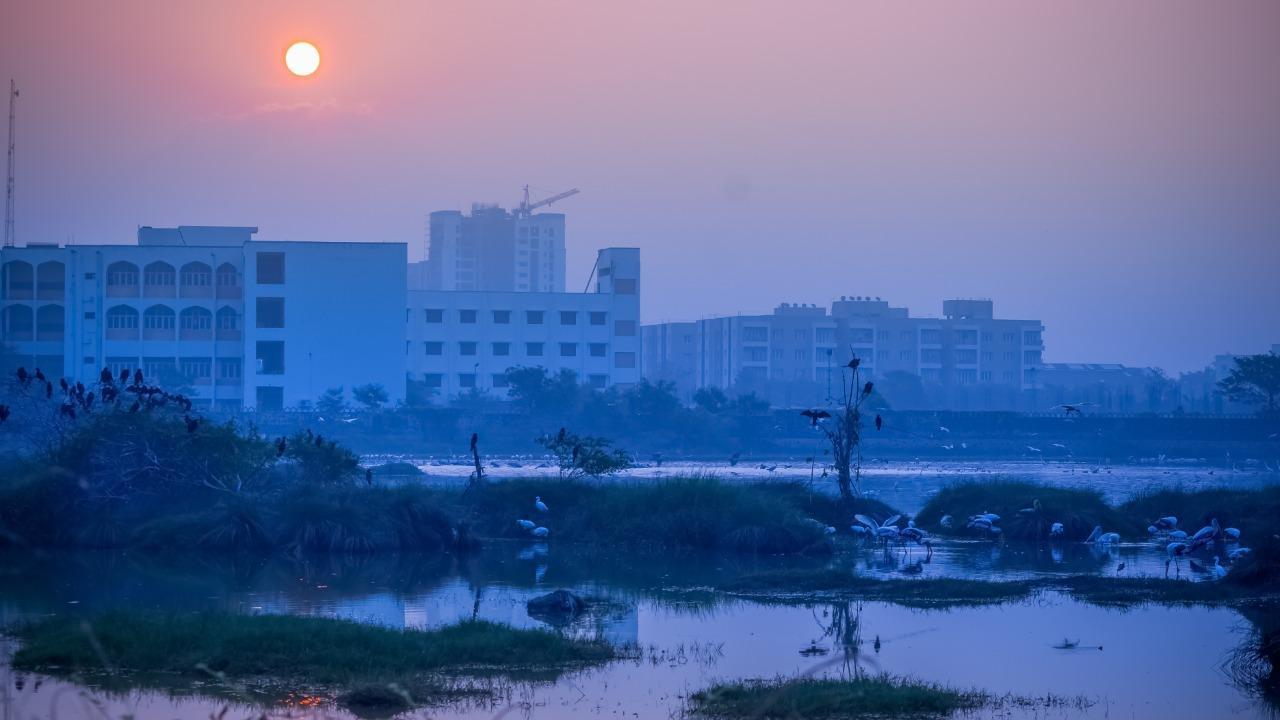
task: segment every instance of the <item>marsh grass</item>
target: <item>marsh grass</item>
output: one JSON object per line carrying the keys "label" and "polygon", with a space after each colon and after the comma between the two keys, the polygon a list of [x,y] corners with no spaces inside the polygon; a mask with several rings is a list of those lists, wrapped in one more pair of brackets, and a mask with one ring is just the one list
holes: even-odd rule
{"label": "marsh grass", "polygon": [[874,717],[945,717],[957,711],[979,709],[991,700],[986,694],[974,691],[958,691],[934,684],[883,675],[852,679],[820,679],[806,678],[738,681],[716,685],[691,696],[691,706],[695,714],[720,718],[785,718],[794,720]]}
{"label": "marsh grass", "polygon": [[434,701],[454,693],[444,679],[461,676],[499,677],[552,681],[568,670],[604,663],[619,656],[607,643],[570,639],[549,631],[520,629],[483,621],[471,621],[430,631],[395,630],[340,620],[286,616],[249,616],[212,613],[171,614],[115,610],[86,620],[60,616],[16,627],[12,632],[22,642],[12,661],[14,668],[57,675],[93,676],[138,687],[194,688],[214,679],[231,688],[240,683],[319,687],[341,690],[353,702],[371,706],[395,702],[389,695],[369,688],[399,689],[399,694],[415,703]]}
{"label": "marsh grass", "polygon": [[[1108,505],[1100,492],[1086,489],[1057,487],[1011,480],[961,482],[943,488],[928,500],[916,517],[919,526],[939,535],[978,536],[988,537],[984,532],[967,530],[966,525],[968,517],[979,513],[992,512],[1001,516],[1000,526],[1006,539],[1032,541],[1048,539],[1050,526],[1055,522],[1063,523],[1065,532],[1062,541],[1084,541],[1095,526],[1129,537],[1146,535],[1147,521],[1136,515]],[[954,525],[950,529],[940,526],[940,520],[945,514],[952,517]]]}
{"label": "marsh grass", "polygon": [[[792,484],[744,484],[723,482],[711,477],[687,477],[654,481],[593,483],[586,481],[515,480],[488,484],[476,495],[474,513],[477,529],[492,537],[527,538],[528,534],[515,525],[516,518],[527,518],[551,528],[552,538],[568,542],[600,543],[621,546],[670,548],[766,554],[830,553],[833,547],[824,532],[825,523],[810,513],[837,516],[836,499],[813,499],[803,486]],[[540,496],[550,509],[544,516],[534,509],[534,496]],[[840,521],[847,526],[852,514]]]}

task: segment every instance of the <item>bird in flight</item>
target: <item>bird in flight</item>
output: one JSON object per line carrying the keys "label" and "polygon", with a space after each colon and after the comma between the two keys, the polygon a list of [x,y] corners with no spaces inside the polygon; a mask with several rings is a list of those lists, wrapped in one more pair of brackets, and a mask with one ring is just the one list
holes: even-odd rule
{"label": "bird in flight", "polygon": [[810,419],[811,423],[811,427],[816,427],[819,421],[831,417],[830,413],[824,410],[808,409],[801,412],[801,415]]}

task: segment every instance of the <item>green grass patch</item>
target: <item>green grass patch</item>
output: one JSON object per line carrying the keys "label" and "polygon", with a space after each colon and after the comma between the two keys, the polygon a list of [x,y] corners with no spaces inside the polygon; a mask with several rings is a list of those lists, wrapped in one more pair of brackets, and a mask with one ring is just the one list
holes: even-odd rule
{"label": "green grass patch", "polygon": [[[997,523],[1006,539],[1032,541],[1048,539],[1051,526],[1057,521],[1063,524],[1065,532],[1061,539],[1067,541],[1084,541],[1095,526],[1102,526],[1104,532],[1118,532],[1124,537],[1146,536],[1147,520],[1108,505],[1099,492],[1087,489],[1055,487],[1020,481],[998,480],[963,482],[945,487],[932,496],[916,516],[918,526],[940,535],[991,537],[985,531],[969,530],[966,526],[969,516],[990,512],[1000,516],[1001,520]],[[941,519],[948,514],[952,519],[952,528],[941,526]]]}
{"label": "green grass patch", "polygon": [[466,622],[432,631],[402,631],[339,620],[272,615],[250,616],[215,613],[174,614],[116,611],[86,619],[58,617],[16,627],[13,631],[22,644],[11,662],[15,668],[52,674],[111,676],[128,675],[144,686],[169,686],[214,677],[232,682],[247,681],[298,682],[337,689],[395,685],[420,701],[440,691],[440,676],[491,675],[552,679],[568,669],[607,662],[617,656],[614,649],[605,643],[573,640],[551,632],[519,629],[483,621]]}
{"label": "green grass patch", "polygon": [[878,717],[944,717],[959,711],[977,709],[989,703],[989,697],[979,692],[954,690],[933,684],[884,676],[844,680],[806,678],[744,681],[719,684],[691,696],[691,707],[696,714],[719,718],[784,718],[792,720]]}
{"label": "green grass patch", "polygon": [[[801,485],[728,483],[707,476],[638,482],[614,481],[595,483],[585,481],[519,480],[488,483],[476,493],[474,516],[477,530],[488,536],[527,539],[530,534],[517,526],[516,519],[528,519],[550,528],[552,540],[628,546],[766,554],[828,554],[833,547],[823,531],[828,522],[847,526],[858,509],[839,507],[839,501],[810,493]],[[534,507],[535,497],[541,497],[550,512],[541,514]],[[863,501],[868,510],[888,511],[882,503]]]}

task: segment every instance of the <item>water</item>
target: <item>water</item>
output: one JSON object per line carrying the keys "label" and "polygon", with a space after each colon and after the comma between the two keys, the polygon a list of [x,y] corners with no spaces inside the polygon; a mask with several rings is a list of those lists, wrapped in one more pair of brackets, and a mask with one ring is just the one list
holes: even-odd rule
{"label": "water", "polygon": [[[912,560],[871,550],[849,550],[830,560],[762,559],[701,555],[637,555],[585,548],[494,543],[465,563],[450,558],[392,557],[295,562],[278,558],[199,563],[118,553],[0,554],[0,621],[9,622],[52,614],[89,614],[111,607],[293,614],[345,618],[392,627],[431,628],[470,618],[479,596],[478,617],[522,627],[546,627],[524,611],[527,599],[555,588],[567,588],[593,600],[593,609],[564,630],[640,649],[638,657],[575,673],[552,684],[502,683],[496,702],[435,708],[417,715],[438,718],[681,717],[688,695],[721,680],[884,671],[963,688],[1030,697],[1059,696],[1064,701],[978,712],[977,717],[1044,718],[1264,718],[1268,711],[1232,682],[1220,667],[1247,638],[1250,624],[1239,612],[1223,608],[1147,606],[1125,610],[1092,606],[1050,591],[1006,605],[925,610],[882,602],[819,601],[806,604],[763,603],[705,591],[706,587],[746,574],[784,567],[833,565],[853,571],[894,577]],[[19,675],[0,666],[0,717],[210,718],[228,701],[137,691],[113,694],[46,678]],[[1099,554],[1077,545],[1064,549],[1060,563],[1048,551],[978,543],[944,543],[925,567],[925,574],[1006,578],[1111,572],[1119,557],[1141,571],[1155,571],[1154,554],[1136,544]],[[345,717],[331,706],[295,707],[277,710],[292,717]],[[253,708],[233,704],[228,717],[249,717]],[[1074,650],[1054,649],[1066,637],[1081,644]]]}
{"label": "water", "polygon": [[[615,549],[495,542],[466,562],[446,557],[405,556],[319,559],[154,557],[127,553],[0,553],[0,624],[55,614],[88,615],[109,608],[292,614],[343,618],[390,627],[433,628],[475,616],[520,627],[546,627],[524,611],[527,599],[561,587],[591,599],[591,610],[562,631],[636,649],[636,657],[564,677],[554,684],[498,683],[494,700],[422,710],[417,718],[668,718],[684,716],[689,695],[718,681],[806,674],[841,676],[856,672],[885,672],[998,695],[1040,698],[1040,703],[1005,705],[973,715],[1006,718],[1269,718],[1272,712],[1229,678],[1222,665],[1250,638],[1251,621],[1233,609],[1152,605],[1123,609],[1093,606],[1049,590],[1005,605],[924,610],[886,602],[758,602],[708,590],[736,577],[768,570],[827,566],[883,578],[960,577],[1002,580],[1088,575],[1165,576],[1165,554],[1157,542],[1128,542],[1109,547],[953,541],[938,543],[932,556],[845,545],[834,559],[632,554]],[[1275,473],[1188,465],[1115,466],[1063,463],[870,462],[863,485],[871,494],[911,514],[939,487],[962,478],[1003,477],[1098,489],[1114,502],[1151,487],[1250,487],[1277,481]],[[155,719],[215,717],[229,701],[224,697],[173,697],[157,691],[107,692],[49,678],[16,674],[0,660],[0,720],[78,717]],[[680,463],[638,468],[623,476],[632,479],[711,473],[728,480],[810,481],[809,465],[785,461],[775,464]],[[324,696],[298,689],[294,704],[270,711],[281,717],[347,717]],[[463,483],[471,467],[444,460],[416,459],[427,475],[412,481],[444,484]],[[492,461],[491,476],[554,475],[554,470],[524,457]],[[232,700],[227,717],[254,717],[261,710]],[[1184,564],[1173,573],[1184,581],[1208,578]],[[833,482],[816,471],[815,492],[834,492]],[[1076,649],[1054,649],[1066,639],[1080,642]],[[12,652],[12,642],[0,647],[0,658]]]}

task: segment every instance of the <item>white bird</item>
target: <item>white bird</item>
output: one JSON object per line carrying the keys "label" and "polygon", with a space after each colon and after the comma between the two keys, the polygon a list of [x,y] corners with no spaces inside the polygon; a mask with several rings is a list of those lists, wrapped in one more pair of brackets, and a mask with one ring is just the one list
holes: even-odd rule
{"label": "white bird", "polygon": [[826,526],[824,530],[825,534],[829,535],[833,535],[837,532],[836,528],[832,526]]}
{"label": "white bird", "polygon": [[950,429],[944,426],[939,426],[939,431],[946,433],[951,433]]}
{"label": "white bird", "polygon": [[947,443],[949,444],[943,444],[941,447],[946,450],[953,450],[955,445]]}
{"label": "white bird", "polygon": [[549,535],[549,529],[545,527],[540,526],[533,529],[531,533],[533,537],[540,538],[547,538]]}
{"label": "white bird", "polygon": [[546,513],[550,511],[546,504],[542,502],[540,496],[535,496],[535,507],[539,512]]}
{"label": "white bird", "polygon": [[1031,446],[1026,446],[1026,447],[1028,451],[1036,453],[1040,453],[1043,451],[1038,448]]}
{"label": "white bird", "polygon": [[1061,443],[1052,443],[1051,446],[1057,448],[1062,449],[1066,449],[1065,445]]}
{"label": "white bird", "polygon": [[1173,542],[1168,544],[1166,549],[1168,557],[1165,564],[1166,572],[1166,578],[1170,562],[1174,563],[1176,568],[1180,570],[1177,564],[1179,558],[1185,555],[1189,547],[1186,543],[1180,542]]}
{"label": "white bird", "polygon": [[939,522],[939,525],[944,528],[948,528],[948,529],[953,527],[953,520],[951,515],[947,514],[942,517]]}
{"label": "white bird", "polygon": [[1051,537],[1062,537],[1065,533],[1065,529],[1064,525],[1060,522],[1055,522],[1051,525],[1050,532]]}
{"label": "white bird", "polygon": [[850,527],[851,532],[857,536],[862,537],[868,536],[871,532],[870,528],[860,524],[851,525]]}
{"label": "white bird", "polygon": [[1186,531],[1180,530],[1173,530],[1168,535],[1169,539],[1177,541],[1184,541],[1188,539],[1188,535]]}
{"label": "white bird", "polygon": [[900,531],[894,524],[900,519],[900,515],[896,514],[886,519],[883,524],[878,523],[872,518],[868,516],[860,514],[855,514],[855,519],[860,523],[867,527],[872,535],[883,540],[887,543],[890,539],[895,540],[899,539]]}
{"label": "white bird", "polygon": [[1115,532],[1110,532],[1100,535],[1097,539],[1098,544],[1114,544],[1120,542],[1120,535]]}
{"label": "white bird", "polygon": [[1224,539],[1228,542],[1238,542],[1241,534],[1239,528],[1229,527],[1223,529]]}
{"label": "white bird", "polygon": [[1220,565],[1220,561],[1218,556],[1214,556],[1214,564],[1210,570],[1215,579],[1223,579],[1227,574],[1227,569]]}
{"label": "white bird", "polygon": [[520,528],[527,531],[533,530],[536,526],[535,523],[526,519],[517,519],[517,523]]}
{"label": "white bird", "polygon": [[1237,547],[1228,551],[1228,560],[1234,563],[1251,554],[1252,552],[1251,548],[1245,547]]}
{"label": "white bird", "polygon": [[1178,521],[1177,516],[1165,516],[1154,521],[1153,526],[1162,531],[1171,531],[1176,529]]}

